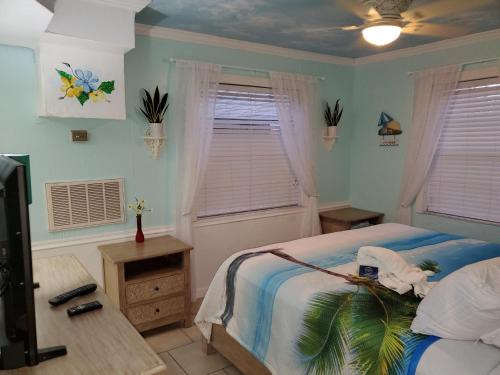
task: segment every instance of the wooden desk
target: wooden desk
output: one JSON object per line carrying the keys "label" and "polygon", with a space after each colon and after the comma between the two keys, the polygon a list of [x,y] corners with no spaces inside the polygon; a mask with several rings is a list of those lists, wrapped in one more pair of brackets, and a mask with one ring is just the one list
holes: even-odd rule
{"label": "wooden desk", "polygon": [[341,209],[333,210],[320,213],[321,224],[323,233],[329,233],[353,229],[352,227],[363,222],[367,221],[372,225],[381,224],[383,221],[384,213],[374,212],[350,207]]}
{"label": "wooden desk", "polygon": [[[95,282],[74,256],[59,256],[33,260],[34,280],[40,283],[40,288],[35,291],[38,348],[62,345],[67,347],[68,355],[50,360],[33,367],[26,367],[14,370],[0,371],[0,374],[19,375],[31,374],[44,375],[109,375],[113,374],[120,375],[166,375],[167,371],[164,363],[109,299],[101,288],[89,295],[77,298],[63,305],[53,308],[48,303],[49,298],[82,285]],[[103,309],[72,318],[67,317],[66,309],[74,305],[92,301],[97,299],[102,303]]]}

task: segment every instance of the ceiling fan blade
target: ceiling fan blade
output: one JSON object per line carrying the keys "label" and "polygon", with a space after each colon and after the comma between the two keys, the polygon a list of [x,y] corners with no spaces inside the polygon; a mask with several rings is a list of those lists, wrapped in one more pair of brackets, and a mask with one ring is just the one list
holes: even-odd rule
{"label": "ceiling fan blade", "polygon": [[369,20],[376,20],[382,18],[380,14],[379,14],[375,8],[371,7],[368,11]]}
{"label": "ceiling fan blade", "polygon": [[357,26],[355,25],[351,25],[353,26],[348,26],[340,27],[341,30],[345,31],[349,31],[358,30],[362,28],[364,26],[362,25]]}
{"label": "ceiling fan blade", "polygon": [[468,30],[462,28],[451,26],[438,24],[424,23],[411,23],[402,29],[402,33],[406,34],[427,36],[446,37],[450,38],[453,37],[458,37],[467,34]]}
{"label": "ceiling fan blade", "polygon": [[325,33],[337,31],[344,31],[357,30],[361,28],[363,26],[358,26],[352,25],[354,26],[341,26],[319,27],[320,28],[310,27],[312,28],[304,27],[296,28],[287,30],[288,33],[298,33],[296,32],[305,33]]}
{"label": "ceiling fan blade", "polygon": [[381,18],[377,11],[372,7],[368,7],[366,6],[358,0],[336,0],[337,4],[346,10],[356,15],[360,18],[364,20],[371,20]]}
{"label": "ceiling fan blade", "polygon": [[475,8],[479,8],[492,3],[496,0],[440,0],[438,1],[429,1],[421,6],[412,7],[407,11],[401,14],[404,19],[413,22],[417,22],[439,17],[446,16],[453,14],[466,12]]}

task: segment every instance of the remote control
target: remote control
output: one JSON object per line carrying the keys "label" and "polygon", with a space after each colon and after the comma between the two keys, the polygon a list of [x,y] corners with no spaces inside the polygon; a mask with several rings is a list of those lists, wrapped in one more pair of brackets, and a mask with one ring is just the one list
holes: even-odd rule
{"label": "remote control", "polygon": [[70,317],[99,309],[103,307],[101,303],[97,301],[92,301],[94,302],[91,302],[72,307],[67,309],[67,313]]}
{"label": "remote control", "polygon": [[60,305],[78,296],[82,296],[91,293],[95,291],[97,287],[97,285],[92,283],[93,284],[88,284],[83,286],[67,292],[57,296],[50,299],[49,302],[51,305],[56,306]]}

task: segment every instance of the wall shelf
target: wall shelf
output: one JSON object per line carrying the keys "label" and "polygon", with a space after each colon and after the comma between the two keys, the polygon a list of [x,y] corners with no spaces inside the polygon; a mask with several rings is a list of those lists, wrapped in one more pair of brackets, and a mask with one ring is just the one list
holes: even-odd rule
{"label": "wall shelf", "polygon": [[158,158],[162,148],[166,141],[167,137],[156,137],[146,136],[145,135],[144,140],[145,145],[149,148],[152,158],[156,160]]}
{"label": "wall shelf", "polygon": [[323,140],[324,148],[328,151],[330,151],[333,147],[339,137],[335,136],[329,136],[325,135],[323,136]]}

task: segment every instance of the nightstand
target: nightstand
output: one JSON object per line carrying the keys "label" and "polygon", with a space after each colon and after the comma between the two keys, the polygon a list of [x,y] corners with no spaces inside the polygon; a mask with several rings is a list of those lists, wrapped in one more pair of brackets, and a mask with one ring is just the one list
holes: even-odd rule
{"label": "nightstand", "polygon": [[319,213],[323,233],[329,233],[353,229],[351,228],[362,223],[367,222],[371,225],[382,224],[384,215],[385,214],[377,212],[363,210],[355,208],[345,208],[323,212]]}
{"label": "nightstand", "polygon": [[183,321],[185,327],[189,327],[191,323],[190,253],[192,247],[171,236],[163,236],[149,239],[142,243],[137,243],[133,241],[99,246],[103,261],[104,281],[105,292],[134,326],[140,332],[179,321]]}

